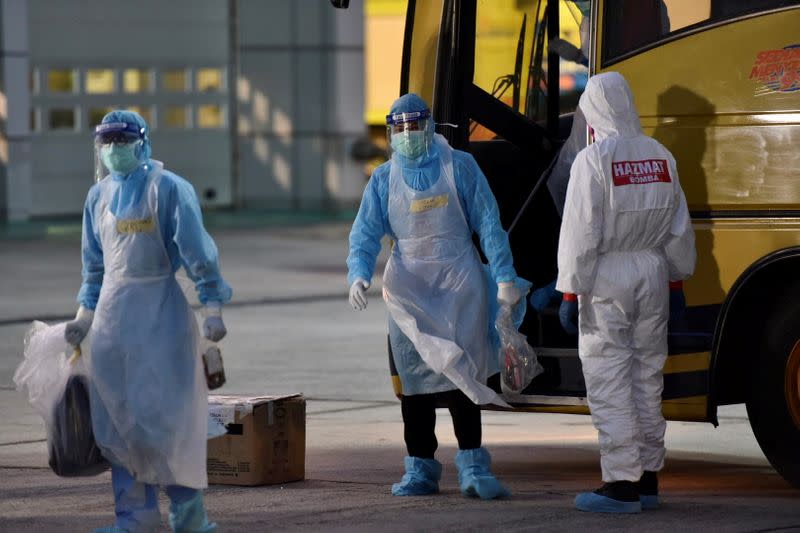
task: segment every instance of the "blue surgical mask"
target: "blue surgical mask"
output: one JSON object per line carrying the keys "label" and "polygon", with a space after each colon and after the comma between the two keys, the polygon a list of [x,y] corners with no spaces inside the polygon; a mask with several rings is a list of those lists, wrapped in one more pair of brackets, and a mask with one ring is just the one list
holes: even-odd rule
{"label": "blue surgical mask", "polygon": [[408,131],[391,135],[391,143],[392,149],[408,159],[415,159],[426,153],[427,144],[425,131]]}
{"label": "blue surgical mask", "polygon": [[110,170],[115,173],[126,175],[133,171],[139,165],[139,161],[136,152],[137,143],[131,143],[127,144],[112,144],[106,145],[101,148],[101,155],[104,165]]}

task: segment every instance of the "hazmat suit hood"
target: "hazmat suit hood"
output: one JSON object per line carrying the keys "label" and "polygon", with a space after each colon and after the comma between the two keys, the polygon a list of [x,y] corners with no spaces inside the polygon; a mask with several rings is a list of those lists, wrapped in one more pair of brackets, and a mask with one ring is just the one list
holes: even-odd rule
{"label": "hazmat suit hood", "polygon": [[579,101],[579,106],[585,117],[588,125],[594,129],[596,141],[615,136],[631,137],[642,134],[640,121],[629,85],[622,75],[616,72],[608,72],[596,75],[589,78],[586,88]]}

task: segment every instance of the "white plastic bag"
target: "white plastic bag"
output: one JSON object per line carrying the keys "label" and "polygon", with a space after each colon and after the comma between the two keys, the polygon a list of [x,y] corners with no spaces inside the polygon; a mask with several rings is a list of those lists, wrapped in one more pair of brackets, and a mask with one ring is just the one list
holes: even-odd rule
{"label": "white plastic bag", "polygon": [[17,369],[13,378],[18,391],[26,390],[28,401],[44,420],[47,434],[50,467],[57,475],[69,477],[97,475],[110,467],[98,448],[93,435],[87,377],[83,357],[64,340],[65,323],[50,326],[38,321],[33,323],[26,335],[24,346],[24,359]]}
{"label": "white plastic bag", "polygon": [[499,361],[504,388],[514,393],[519,393],[525,389],[535,377],[543,372],[543,368],[538,361],[534,350],[528,343],[526,337],[518,331],[513,321],[511,308],[503,304],[498,311],[495,326],[500,340]]}

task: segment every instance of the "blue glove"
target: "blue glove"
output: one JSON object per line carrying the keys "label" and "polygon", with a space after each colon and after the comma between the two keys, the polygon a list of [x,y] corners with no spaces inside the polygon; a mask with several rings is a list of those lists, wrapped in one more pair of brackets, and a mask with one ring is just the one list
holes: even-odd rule
{"label": "blue glove", "polygon": [[578,318],[579,310],[577,298],[574,294],[565,293],[559,309],[559,319],[563,329],[570,335],[576,335],[578,332]]}
{"label": "blue glove", "polygon": [[529,299],[530,304],[533,309],[540,313],[550,305],[561,293],[556,290],[556,281],[554,281],[548,285],[535,290],[531,295]]}
{"label": "blue glove", "polygon": [[674,322],[682,318],[686,309],[686,301],[684,292],[682,282],[670,282],[669,318],[670,322]]}

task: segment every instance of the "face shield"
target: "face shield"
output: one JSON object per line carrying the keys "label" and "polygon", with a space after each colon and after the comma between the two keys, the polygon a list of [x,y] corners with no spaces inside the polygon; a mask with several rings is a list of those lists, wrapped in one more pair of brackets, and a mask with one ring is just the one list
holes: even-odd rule
{"label": "face shield", "polygon": [[431,118],[429,109],[415,112],[399,113],[387,115],[387,133],[389,144],[392,150],[409,159],[416,159],[429,153],[433,138],[434,124]]}
{"label": "face shield", "polygon": [[143,128],[138,128],[134,125],[123,122],[111,122],[98,125],[95,129],[94,137],[95,159],[95,178],[98,182],[111,173],[125,175],[129,174],[139,165],[143,147],[145,133]]}

